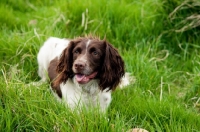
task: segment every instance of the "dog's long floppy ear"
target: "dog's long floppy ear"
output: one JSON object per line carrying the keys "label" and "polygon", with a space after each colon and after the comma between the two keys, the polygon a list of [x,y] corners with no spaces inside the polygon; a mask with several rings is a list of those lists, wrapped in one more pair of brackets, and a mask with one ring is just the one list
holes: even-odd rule
{"label": "dog's long floppy ear", "polygon": [[56,73],[57,71],[58,75],[54,82],[53,83],[54,86],[58,86],[59,84],[63,82],[65,83],[68,79],[69,78],[73,75],[72,67],[73,61],[73,56],[72,52],[74,47],[75,47],[76,43],[73,41],[71,41],[68,46],[68,47],[64,49],[59,59],[58,64],[56,68]]}
{"label": "dog's long floppy ear", "polygon": [[103,64],[102,68],[100,72],[100,80],[99,85],[102,91],[103,90],[109,87],[109,90],[115,90],[115,89],[120,82],[121,78],[123,77],[125,73],[124,66],[124,62],[116,49],[110,44],[106,41],[104,39],[105,49],[105,55]]}

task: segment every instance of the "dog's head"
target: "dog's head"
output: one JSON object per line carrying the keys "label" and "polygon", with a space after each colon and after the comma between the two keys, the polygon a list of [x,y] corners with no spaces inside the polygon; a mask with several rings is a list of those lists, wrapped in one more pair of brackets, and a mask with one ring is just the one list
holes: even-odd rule
{"label": "dog's head", "polygon": [[63,82],[66,82],[68,78],[72,78],[74,75],[76,80],[79,84],[85,84],[89,82],[90,80],[94,79],[98,79],[99,81],[99,86],[101,90],[103,90],[107,88],[114,90],[120,82],[121,79],[124,74],[124,63],[121,57],[116,49],[110,44],[105,40],[101,40],[97,38],[91,37],[85,37],[81,38],[78,38],[71,41],[68,46],[63,52],[59,60],[59,62],[57,66],[57,71],[59,74],[54,83],[57,85]]}

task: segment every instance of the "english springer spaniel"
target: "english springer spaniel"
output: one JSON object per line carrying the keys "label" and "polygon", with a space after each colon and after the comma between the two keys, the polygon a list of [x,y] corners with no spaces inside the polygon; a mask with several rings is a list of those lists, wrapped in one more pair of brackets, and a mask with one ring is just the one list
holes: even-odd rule
{"label": "english springer spaniel", "polygon": [[[101,40],[96,37],[89,36],[85,37],[79,37],[72,40],[67,39],[63,39],[51,37],[47,40],[41,48],[39,52],[37,57],[39,68],[38,73],[42,80],[43,81],[49,80],[51,84],[51,88],[55,93],[56,96],[65,101],[68,106],[72,108],[76,107],[78,105],[83,106],[94,106],[92,107],[100,106],[100,108],[103,112],[108,107],[111,101],[111,91],[115,90],[118,85],[123,86],[129,84],[128,78],[123,77],[125,73],[124,68],[124,63],[122,59],[117,50],[110,44],[105,40]],[[122,81],[120,85],[121,79]]]}

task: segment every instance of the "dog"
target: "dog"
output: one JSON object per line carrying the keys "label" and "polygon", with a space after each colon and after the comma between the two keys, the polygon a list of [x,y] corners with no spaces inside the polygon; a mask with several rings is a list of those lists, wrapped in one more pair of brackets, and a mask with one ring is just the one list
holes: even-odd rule
{"label": "dog", "polygon": [[125,74],[124,62],[117,49],[112,46],[109,42],[105,40],[101,40],[97,37],[89,36],[84,37],[78,37],[72,40],[68,39],[62,39],[54,37],[50,37],[43,45],[40,49],[37,57],[39,68],[38,73],[42,81],[50,81],[51,87],[57,97],[64,101],[71,108],[75,108],[77,105],[89,107],[90,106],[95,107],[99,106],[101,111],[105,111],[111,102],[111,92],[115,90],[118,85],[121,87],[125,86],[129,84],[129,80]]}

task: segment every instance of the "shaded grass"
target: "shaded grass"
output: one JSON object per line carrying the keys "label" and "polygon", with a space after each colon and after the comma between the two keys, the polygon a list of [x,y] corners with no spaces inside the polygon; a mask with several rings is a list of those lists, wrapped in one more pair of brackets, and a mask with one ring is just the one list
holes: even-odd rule
{"label": "shaded grass", "polygon": [[[199,44],[195,42],[199,42],[199,36],[200,32],[199,31],[200,23],[199,19],[200,3],[198,0],[182,0],[184,1],[178,0],[164,0],[163,3],[163,9],[166,11],[167,15],[163,24],[165,25],[164,27],[164,31],[162,35],[162,41],[169,44],[165,46],[167,47],[172,51],[176,53],[180,53],[181,52],[180,45],[189,49],[193,50],[193,48],[194,44],[199,47]],[[172,43],[168,43],[169,38],[170,39]]]}

